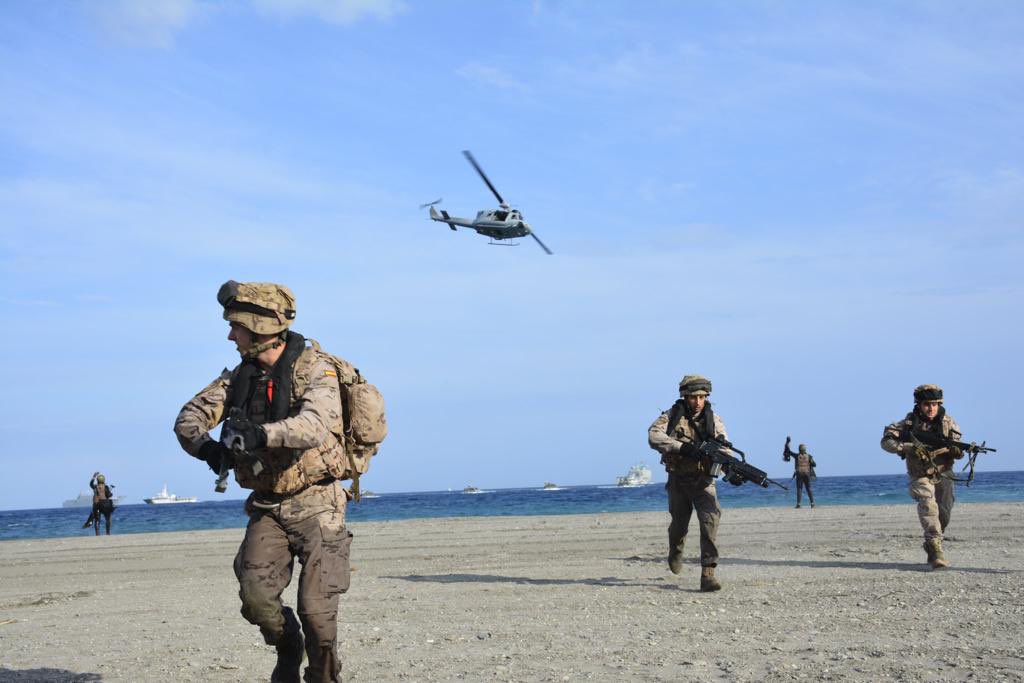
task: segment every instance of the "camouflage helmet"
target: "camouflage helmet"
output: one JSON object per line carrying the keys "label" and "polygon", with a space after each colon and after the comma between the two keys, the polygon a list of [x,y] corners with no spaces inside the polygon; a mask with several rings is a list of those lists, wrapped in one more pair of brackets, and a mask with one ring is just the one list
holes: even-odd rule
{"label": "camouflage helmet", "polygon": [[105,482],[105,477],[103,474],[99,474],[96,478],[97,483],[100,484],[104,484]]}
{"label": "camouflage helmet", "polygon": [[806,445],[804,444],[799,444],[798,449],[799,453],[806,453]]}
{"label": "camouflage helmet", "polygon": [[914,393],[914,399],[915,403],[920,403],[925,401],[942,403],[943,399],[943,390],[938,385],[932,384],[923,384],[915,388]]}
{"label": "camouflage helmet", "polygon": [[712,390],[712,383],[706,378],[699,375],[685,375],[679,383],[679,391],[681,396],[708,396]]}
{"label": "camouflage helmet", "polygon": [[271,283],[241,283],[230,280],[221,286],[217,294],[217,300],[224,308],[223,316],[225,320],[237,323],[254,333],[264,335],[270,335],[282,333],[290,326],[296,315],[294,294],[287,286]]}

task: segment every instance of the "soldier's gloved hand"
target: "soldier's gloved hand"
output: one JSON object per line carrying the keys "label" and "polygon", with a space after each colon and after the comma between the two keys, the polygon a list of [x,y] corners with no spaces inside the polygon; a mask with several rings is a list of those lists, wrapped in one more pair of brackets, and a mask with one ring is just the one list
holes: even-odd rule
{"label": "soldier's gloved hand", "polygon": [[954,459],[960,459],[964,457],[964,452],[960,448],[950,445],[952,446],[948,446],[948,454]]}
{"label": "soldier's gloved hand", "polygon": [[260,425],[253,423],[246,419],[238,419],[232,422],[232,428],[235,433],[242,437],[245,449],[250,452],[265,447],[267,443],[267,438],[266,433]]}
{"label": "soldier's gloved hand", "polygon": [[698,446],[695,445],[689,442],[682,442],[680,445],[679,455],[684,457],[695,458],[693,459],[699,458],[703,455]]}
{"label": "soldier's gloved hand", "polygon": [[229,464],[233,459],[231,451],[219,441],[209,440],[199,450],[198,458],[205,461],[212,471],[219,473],[226,458]]}
{"label": "soldier's gloved hand", "polygon": [[739,486],[744,483],[742,478],[738,475],[734,474],[729,474],[725,479],[726,481],[735,486]]}

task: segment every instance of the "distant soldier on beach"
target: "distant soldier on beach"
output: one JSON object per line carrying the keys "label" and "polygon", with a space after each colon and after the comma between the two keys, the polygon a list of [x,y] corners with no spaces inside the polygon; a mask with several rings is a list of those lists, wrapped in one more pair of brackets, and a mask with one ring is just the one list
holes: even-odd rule
{"label": "distant soldier on beach", "polygon": [[697,449],[709,437],[727,440],[724,424],[707,399],[712,390],[711,381],[699,375],[685,375],[679,385],[680,397],[669,410],[662,413],[649,428],[649,446],[659,452],[668,475],[667,489],[671,522],[668,529],[669,543],[668,565],[675,575],[682,571],[683,550],[691,516],[696,509],[700,532],[701,591],[718,591],[722,585],[714,575],[719,557],[716,539],[721,512],[715,484],[718,466]]}
{"label": "distant soldier on beach", "polygon": [[90,481],[89,485],[93,492],[92,512],[83,527],[87,529],[91,522],[94,527],[96,536],[100,535],[100,520],[101,514],[105,519],[105,527],[106,535],[110,535],[112,513],[114,509],[112,487],[106,484],[105,476],[99,472],[95,472]]}
{"label": "distant soldier on beach", "polygon": [[790,450],[791,437],[787,436],[784,448],[783,458],[787,463],[792,459],[794,463],[794,472],[793,477],[796,482],[796,508],[801,508],[801,499],[802,489],[806,489],[808,500],[811,508],[815,507],[811,483],[816,477],[816,463],[804,444],[798,444],[798,452],[794,453]]}
{"label": "distant soldier on beach", "polygon": [[924,532],[924,548],[931,568],[940,568],[948,566],[943,553],[942,544],[944,530],[948,526],[955,497],[952,475],[953,461],[963,457],[964,453],[954,445],[930,446],[922,442],[915,434],[934,435],[952,441],[961,441],[961,430],[953,418],[944,409],[942,388],[933,384],[923,384],[914,389],[915,408],[905,418],[891,424],[884,429],[881,445],[885,451],[897,454],[905,461],[910,482],[909,493],[917,502],[918,516]]}
{"label": "distant soldier on beach", "polygon": [[[341,664],[336,647],[339,595],[349,589],[351,534],[345,526],[347,495],[339,480],[350,476],[349,460],[342,442],[344,429],[338,370],[328,356],[289,329],[296,314],[294,296],[288,287],[270,283],[241,283],[230,281],[221,286],[217,296],[242,362],[231,371],[227,370],[183,406],[173,428],[184,450],[220,472],[225,461],[233,465],[238,485],[253,490],[245,504],[250,520],[233,566],[240,585],[241,613],[249,622],[259,626],[266,643],[277,647],[277,661],[271,681],[298,681],[304,651],[309,660],[304,679],[311,682],[340,681]],[[297,619],[292,609],[282,605],[281,596],[291,579],[296,555],[302,566],[298,591]],[[210,437],[209,431],[226,420],[221,435],[233,448]]]}

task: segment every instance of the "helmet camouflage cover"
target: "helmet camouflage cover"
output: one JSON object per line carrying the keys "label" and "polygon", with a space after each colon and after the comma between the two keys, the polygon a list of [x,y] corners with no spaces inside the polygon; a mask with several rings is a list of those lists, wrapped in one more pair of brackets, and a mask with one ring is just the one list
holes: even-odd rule
{"label": "helmet camouflage cover", "polygon": [[943,390],[938,385],[932,384],[923,384],[915,388],[914,393],[914,398],[916,404],[925,401],[943,402]]}
{"label": "helmet camouflage cover", "polygon": [[805,453],[806,451],[806,445],[804,444],[799,444],[798,449],[799,453]]}
{"label": "helmet camouflage cover", "polygon": [[104,484],[105,482],[105,477],[103,474],[99,474],[96,478],[97,483],[100,484]]}
{"label": "helmet camouflage cover", "polygon": [[223,316],[225,320],[237,323],[254,333],[270,335],[281,333],[289,327],[296,315],[294,294],[287,286],[271,283],[241,283],[230,280],[220,287],[216,298],[224,308]]}
{"label": "helmet camouflage cover", "polygon": [[680,396],[706,396],[710,394],[712,390],[712,383],[706,378],[699,375],[685,375],[679,383]]}

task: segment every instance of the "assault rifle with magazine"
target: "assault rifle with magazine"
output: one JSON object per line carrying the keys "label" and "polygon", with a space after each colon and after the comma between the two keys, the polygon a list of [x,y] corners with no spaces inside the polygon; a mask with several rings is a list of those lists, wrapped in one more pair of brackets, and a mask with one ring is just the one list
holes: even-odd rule
{"label": "assault rifle with magazine", "polygon": [[[715,470],[719,470],[725,480],[734,485],[739,486],[746,482],[752,482],[766,488],[770,483],[788,491],[788,487],[769,478],[766,472],[761,470],[746,462],[745,454],[727,441],[708,437],[697,449],[702,455],[708,457],[716,466]],[[740,456],[735,458],[734,453]]]}
{"label": "assault rifle with magazine", "polygon": [[968,460],[960,472],[969,471],[966,479],[953,478],[954,481],[962,482],[969,486],[974,477],[977,456],[981,453],[995,453],[998,449],[986,447],[985,440],[979,445],[974,442],[968,443],[950,439],[937,433],[910,430],[910,435],[916,443],[926,446],[932,449],[957,449],[968,454]]}

